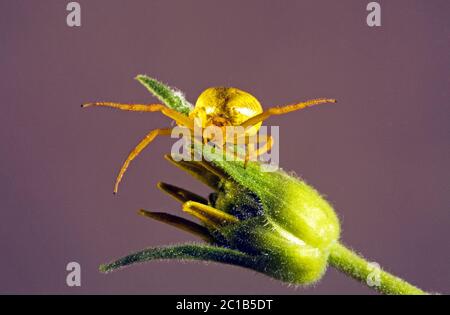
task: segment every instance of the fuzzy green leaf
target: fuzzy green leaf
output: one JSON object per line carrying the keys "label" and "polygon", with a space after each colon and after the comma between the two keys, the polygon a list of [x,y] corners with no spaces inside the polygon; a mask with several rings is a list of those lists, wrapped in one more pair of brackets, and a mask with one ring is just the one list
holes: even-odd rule
{"label": "fuzzy green leaf", "polygon": [[170,108],[186,115],[190,113],[193,107],[185,98],[182,92],[174,88],[170,87],[155,79],[144,75],[139,75],[135,78],[143,85],[156,97],[167,106]]}
{"label": "fuzzy green leaf", "polygon": [[231,249],[221,247],[205,245],[189,244],[184,244],[182,245],[150,248],[128,255],[108,264],[101,265],[99,268],[102,273],[107,273],[119,268],[138,263],[155,260],[165,260],[169,259],[178,260],[193,260],[210,261],[241,266],[242,267],[251,268],[254,264],[254,257]]}

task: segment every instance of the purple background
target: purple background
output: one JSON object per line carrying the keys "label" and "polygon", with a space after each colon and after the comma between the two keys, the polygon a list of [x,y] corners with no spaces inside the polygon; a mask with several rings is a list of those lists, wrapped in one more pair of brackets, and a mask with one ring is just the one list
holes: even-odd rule
{"label": "purple background", "polygon": [[[330,268],[320,283],[310,288],[293,288],[251,271],[218,264],[164,262],[139,265],[106,276],[96,271],[100,263],[148,246],[183,242],[195,239],[168,226],[139,217],[135,211],[140,208],[181,213],[179,205],[154,187],[161,180],[207,194],[209,189],[166,163],[162,156],[169,151],[173,140],[160,138],[132,164],[123,182],[118,196],[112,196],[113,183],[120,165],[129,151],[150,129],[169,126],[169,120],[159,114],[129,113],[104,109],[80,109],[81,102],[100,100],[128,102],[152,102],[156,101],[133,78],[136,74],[146,73],[183,90],[193,103],[203,89],[218,85],[235,86],[251,92],[266,106],[285,104],[317,97],[336,97],[339,103],[271,119],[269,123],[280,126],[280,155],[283,168],[295,171],[322,192],[334,204],[342,222],[342,240],[388,270],[427,290],[449,293],[450,275],[449,229],[450,179],[449,114],[450,4],[449,0],[419,1],[382,1],[382,28],[369,28],[366,24],[366,1],[185,1],[82,1],[82,28],[66,27],[66,1],[9,1],[0,2],[0,92],[2,103],[0,118],[1,155],[0,186],[0,293],[220,293],[269,294],[372,293],[368,289]],[[70,261],[80,262],[82,269],[82,287],[70,288],[65,285],[65,266]]]}

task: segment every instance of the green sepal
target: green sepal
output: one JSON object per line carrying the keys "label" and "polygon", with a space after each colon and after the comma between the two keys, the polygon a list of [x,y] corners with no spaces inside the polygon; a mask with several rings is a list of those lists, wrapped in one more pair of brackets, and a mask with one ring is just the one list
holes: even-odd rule
{"label": "green sepal", "polygon": [[254,257],[229,248],[208,245],[192,244],[182,244],[182,245],[148,248],[123,257],[107,264],[100,265],[99,270],[104,273],[107,273],[112,271],[129,265],[156,260],[192,260],[209,261],[222,263],[241,266],[241,267],[252,268],[255,263]]}
{"label": "green sepal", "polygon": [[136,75],[136,80],[146,87],[151,93],[167,106],[172,109],[177,111],[185,115],[189,115],[193,108],[193,105],[188,102],[185,98],[182,92],[174,88],[170,87],[159,81],[153,78],[149,77],[145,75]]}

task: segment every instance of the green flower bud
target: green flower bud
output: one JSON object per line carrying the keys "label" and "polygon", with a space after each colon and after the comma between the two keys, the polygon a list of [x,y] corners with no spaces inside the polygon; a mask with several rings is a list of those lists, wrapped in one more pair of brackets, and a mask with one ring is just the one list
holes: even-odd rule
{"label": "green flower bud", "polygon": [[[211,260],[234,264],[253,269],[269,276],[291,284],[310,284],[320,279],[326,269],[330,248],[339,238],[339,222],[332,208],[320,195],[317,191],[302,181],[282,171],[272,172],[261,172],[259,163],[251,163],[244,168],[242,162],[176,162],[169,157],[170,161],[212,187],[215,191],[210,196],[209,201],[190,192],[167,184],[160,184],[159,187],[183,203],[183,209],[202,221],[201,225],[170,215],[145,211],[141,213],[152,218],[176,226],[200,236],[212,244],[207,254],[200,250],[172,247],[169,253],[166,248],[163,255],[160,248],[149,249],[126,257],[116,262],[102,267],[103,272],[139,261],[159,258],[194,259]],[[220,248],[227,249],[225,256],[223,252],[213,255]]]}
{"label": "green flower bud", "polygon": [[224,226],[220,231],[228,243],[229,247],[259,257],[260,262],[256,265],[266,274],[283,281],[296,284],[307,284],[317,281],[325,271],[331,246],[338,240],[340,231],[339,221],[334,211],[327,201],[323,199],[316,190],[304,182],[282,171],[270,172],[261,172],[259,164],[252,163],[245,169],[236,163],[224,162],[215,162],[231,177],[226,180],[213,200],[212,205],[216,208],[231,214],[240,219],[239,223]]}

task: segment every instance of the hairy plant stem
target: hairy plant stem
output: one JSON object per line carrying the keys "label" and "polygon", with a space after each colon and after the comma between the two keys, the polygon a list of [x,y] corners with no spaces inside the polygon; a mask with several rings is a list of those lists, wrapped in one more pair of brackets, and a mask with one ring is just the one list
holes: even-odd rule
{"label": "hairy plant stem", "polygon": [[[396,295],[426,295],[428,293],[389,273],[381,269],[376,269],[371,263],[367,261],[361,256],[339,243],[336,243],[331,247],[329,261],[330,265],[373,289],[385,294]],[[370,276],[374,280],[373,278],[378,276],[379,283],[374,282],[372,286],[369,285],[367,280]]]}

